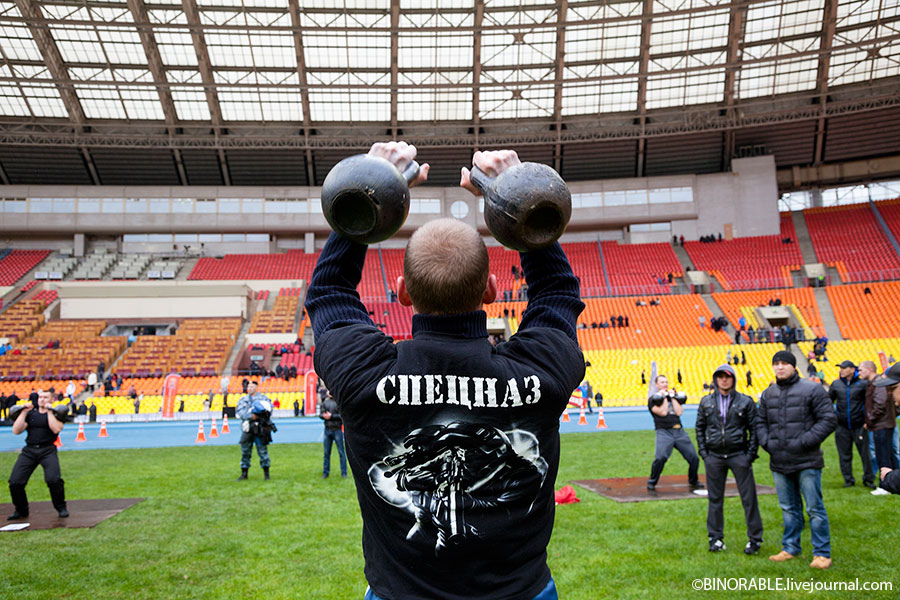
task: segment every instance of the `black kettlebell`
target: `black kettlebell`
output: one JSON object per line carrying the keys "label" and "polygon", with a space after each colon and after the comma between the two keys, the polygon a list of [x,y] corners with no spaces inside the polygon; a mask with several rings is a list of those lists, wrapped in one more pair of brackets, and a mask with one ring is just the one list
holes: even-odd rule
{"label": "black kettlebell", "polygon": [[525,162],[505,170],[493,179],[476,167],[471,170],[470,180],[482,193],[485,201],[484,216],[486,224],[493,235],[504,246],[521,252],[549,247],[563,234],[571,216],[571,194],[566,184],[556,171],[544,164]]}
{"label": "black kettlebell", "polygon": [[407,218],[410,201],[409,184],[419,176],[419,165],[413,160],[402,173],[389,161],[383,158],[361,154],[344,159],[332,168],[323,183],[321,200],[323,213],[331,228],[343,237],[365,244],[377,243],[388,239],[398,231]]}

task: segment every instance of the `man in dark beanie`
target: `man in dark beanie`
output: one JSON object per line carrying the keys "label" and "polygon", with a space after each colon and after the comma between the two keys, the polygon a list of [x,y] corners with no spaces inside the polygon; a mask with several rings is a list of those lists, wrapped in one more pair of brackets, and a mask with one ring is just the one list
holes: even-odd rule
{"label": "man in dark beanie", "polygon": [[763,526],[759,510],[752,464],[757,458],[758,444],[756,429],[758,417],[757,408],[752,398],[736,391],[736,373],[731,365],[726,364],[718,367],[712,375],[713,391],[701,399],[698,409],[696,423],[696,434],[698,451],[705,464],[709,504],[707,522],[710,553],[725,550],[723,507],[727,473],[730,468],[734,475],[744,510],[748,539],[743,553],[750,555],[758,553],[762,543]]}
{"label": "man in dark beanie", "polygon": [[824,465],[823,455],[820,445],[835,428],[837,419],[828,397],[822,386],[798,376],[795,356],[787,351],[778,351],[773,357],[773,369],[776,379],[761,395],[759,405],[758,442],[770,455],[770,463],[779,503],[782,508],[784,528],[782,552],[769,557],[772,561],[781,562],[797,557],[801,552],[801,533],[804,527],[803,504],[805,500],[809,517],[814,558],[810,564],[812,568],[828,569],[831,565],[830,527],[823,500],[821,482]]}

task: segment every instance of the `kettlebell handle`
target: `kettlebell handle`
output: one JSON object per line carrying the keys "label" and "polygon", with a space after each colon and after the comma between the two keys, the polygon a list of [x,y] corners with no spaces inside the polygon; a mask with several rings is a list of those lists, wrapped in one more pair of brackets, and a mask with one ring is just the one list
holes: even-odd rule
{"label": "kettlebell handle", "polygon": [[470,171],[470,180],[475,187],[479,189],[484,196],[485,191],[489,188],[494,179],[485,174],[481,169],[474,165]]}
{"label": "kettlebell handle", "polygon": [[402,175],[409,185],[410,184],[417,179],[420,171],[420,165],[415,161],[411,161],[407,167],[402,171]]}

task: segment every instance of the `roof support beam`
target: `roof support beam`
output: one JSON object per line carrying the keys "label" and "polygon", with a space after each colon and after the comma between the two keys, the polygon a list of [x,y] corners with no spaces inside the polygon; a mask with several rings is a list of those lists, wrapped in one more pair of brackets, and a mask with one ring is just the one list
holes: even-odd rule
{"label": "roof support beam", "polygon": [[[197,56],[199,70],[204,87],[214,133],[217,138],[225,133],[221,109],[219,102],[212,68],[202,26],[200,21],[198,8],[195,0],[182,0],[182,7],[186,18],[190,26],[192,42]],[[219,149],[218,153],[220,169],[225,185],[231,186],[230,176],[223,149]]]}
{"label": "roof support beam", "polygon": [[[47,67],[56,85],[58,91],[75,129],[76,136],[80,136],[85,133],[86,117],[67,70],[61,54],[44,20],[44,16],[35,0],[16,0],[16,5],[19,11],[25,19]],[[87,149],[81,146],[81,152],[93,184],[100,185],[100,180],[91,156]]]}
{"label": "roof support beam", "polygon": [[643,177],[645,171],[646,137],[644,132],[647,122],[647,110],[646,106],[647,90],[647,80],[649,69],[649,58],[650,42],[653,8],[653,0],[643,0],[640,45],[637,104],[638,112],[638,119],[640,130],[637,146],[636,177]]}
{"label": "roof support beam", "polygon": [[826,108],[828,92],[828,77],[830,69],[830,58],[836,26],[837,16],[838,0],[825,0],[824,13],[820,41],[820,51],[817,69],[816,90],[820,111],[820,115],[817,121],[813,165],[822,165],[824,154],[824,141],[826,126]]}
{"label": "roof support beam", "polygon": [[[565,27],[568,5],[568,0],[557,0],[557,20],[558,26],[556,34],[555,80],[560,83],[563,79],[563,73],[565,65]],[[563,126],[562,121],[562,84],[557,82],[554,91],[554,124],[558,139],[554,145],[554,168],[559,173],[562,168],[562,154],[561,131]]]}
{"label": "roof support beam", "polygon": [[481,60],[481,49],[482,31],[484,16],[484,0],[475,0],[473,47],[472,96],[472,135],[474,150],[476,151],[480,149],[480,84],[482,67]]}
{"label": "roof support beam", "polygon": [[[168,86],[164,67],[156,40],[152,30],[145,5],[143,0],[127,0],[127,5],[137,26],[139,36],[148,61],[148,66],[152,74],[164,115],[169,136],[175,136],[178,118],[172,95]],[[173,156],[181,186],[189,184],[179,148],[172,148]]]}
{"label": "roof support beam", "polygon": [[399,131],[398,121],[399,67],[399,26],[400,4],[400,0],[391,0],[390,8],[391,30],[391,71],[390,78],[391,102],[390,109],[391,129],[390,131],[391,139],[396,141]]}
{"label": "roof support beam", "polygon": [[303,117],[303,130],[302,134],[306,142],[305,156],[307,180],[310,186],[316,185],[312,152],[308,143],[311,132],[311,111],[309,99],[307,72],[305,57],[305,51],[301,26],[299,0],[288,0],[292,26],[296,29],[293,36],[297,66],[298,82],[301,87],[300,95]]}
{"label": "roof support beam", "polygon": [[[728,38],[729,42],[726,55],[726,64],[724,90],[725,110],[727,118],[732,118],[734,113],[734,106],[738,75],[740,71],[739,62],[743,44],[745,30],[746,4],[736,0],[731,3]],[[725,171],[729,170],[731,161],[735,150],[735,137],[734,130],[730,129],[725,132],[723,139],[723,148],[721,169]]]}

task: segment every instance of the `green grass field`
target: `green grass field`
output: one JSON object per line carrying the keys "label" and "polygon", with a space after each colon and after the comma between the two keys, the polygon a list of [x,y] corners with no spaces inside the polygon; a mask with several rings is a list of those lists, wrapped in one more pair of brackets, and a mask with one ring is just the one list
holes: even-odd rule
{"label": "green grass field", "polygon": [[[65,529],[0,534],[0,599],[199,599],[244,598],[361,599],[366,588],[360,543],[361,525],[352,478],[321,480],[321,446],[275,444],[270,447],[273,481],[264,482],[255,464],[248,482],[237,482],[239,446],[66,452],[60,454],[69,499],[144,497],[145,501],[92,529]],[[760,598],[898,598],[900,587],[897,553],[900,500],[897,496],[872,497],[863,486],[843,490],[832,438],[825,442],[826,458],[823,487],[831,524],[834,567],[824,572],[810,569],[809,528],[805,529],[803,558],[778,565],[765,559],[780,549],[781,513],[774,495],[759,497],[766,537],[760,556],[748,557],[741,552],[745,541],[742,506],[737,498],[725,499],[727,551],[714,556],[706,550],[706,499],[619,504],[577,487],[580,504],[559,506],[548,556],[562,599],[723,597]],[[611,477],[647,476],[653,455],[653,431],[564,434],[558,488],[572,480]],[[792,578],[793,582],[893,582],[893,592],[731,592],[693,591],[692,580],[705,577],[746,578]],[[31,502],[49,499],[39,468],[28,487]],[[765,452],[755,466],[758,483],[773,485]],[[686,464],[676,452],[664,473],[686,475]],[[10,473],[16,454],[1,453],[0,473]]]}

